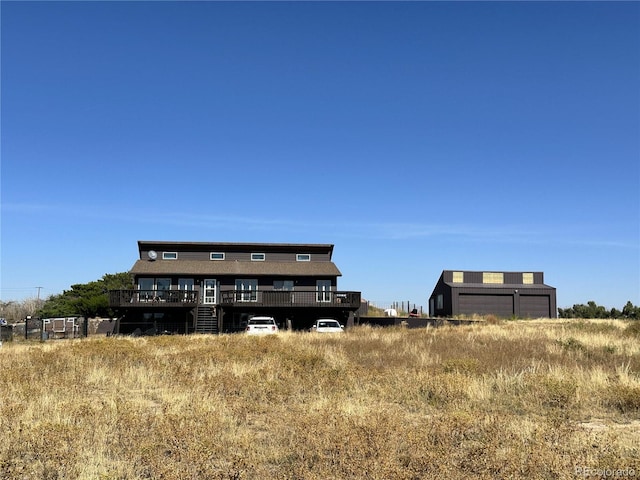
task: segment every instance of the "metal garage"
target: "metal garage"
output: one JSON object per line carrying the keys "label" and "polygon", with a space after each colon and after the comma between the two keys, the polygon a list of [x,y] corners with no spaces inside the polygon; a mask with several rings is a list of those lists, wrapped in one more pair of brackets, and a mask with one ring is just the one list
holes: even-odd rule
{"label": "metal garage", "polygon": [[556,288],[544,284],[544,273],[538,272],[460,271],[444,270],[431,295],[429,303],[429,316],[438,317],[485,315],[494,315],[504,318],[556,318]]}
{"label": "metal garage", "polygon": [[550,296],[548,295],[526,295],[522,294],[520,297],[520,316],[527,318],[541,318],[539,317],[547,318],[551,317]]}
{"label": "metal garage", "polygon": [[513,295],[492,295],[461,293],[459,296],[459,314],[468,315],[478,314],[481,315],[493,314],[502,317],[508,317],[513,315],[514,309]]}

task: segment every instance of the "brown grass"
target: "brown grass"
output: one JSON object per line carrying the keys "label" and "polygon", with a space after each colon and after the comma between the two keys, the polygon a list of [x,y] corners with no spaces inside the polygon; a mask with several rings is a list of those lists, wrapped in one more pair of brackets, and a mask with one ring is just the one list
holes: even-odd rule
{"label": "brown grass", "polygon": [[286,332],[265,339],[238,335],[138,338],[102,338],[41,343],[6,342],[0,352],[0,434],[0,479],[71,479],[286,479],[576,478],[576,468],[603,469],[632,469],[640,476],[640,344],[633,328],[621,321],[563,321],[542,320],[487,323],[468,326],[418,329],[357,327],[338,337]]}

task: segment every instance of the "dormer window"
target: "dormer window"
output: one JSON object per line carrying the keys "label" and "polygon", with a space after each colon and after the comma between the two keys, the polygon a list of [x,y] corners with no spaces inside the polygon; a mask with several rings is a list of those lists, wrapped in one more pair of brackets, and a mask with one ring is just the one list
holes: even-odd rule
{"label": "dormer window", "polygon": [[210,260],[225,260],[225,253],[223,252],[211,252],[210,255]]}
{"label": "dormer window", "polygon": [[178,257],[178,253],[176,252],[163,252],[163,257],[162,255],[163,260],[176,260]]}
{"label": "dormer window", "polygon": [[309,254],[296,254],[296,261],[303,262],[307,262],[311,260],[311,255]]}
{"label": "dormer window", "polygon": [[265,253],[251,253],[251,261],[265,261],[266,256]]}

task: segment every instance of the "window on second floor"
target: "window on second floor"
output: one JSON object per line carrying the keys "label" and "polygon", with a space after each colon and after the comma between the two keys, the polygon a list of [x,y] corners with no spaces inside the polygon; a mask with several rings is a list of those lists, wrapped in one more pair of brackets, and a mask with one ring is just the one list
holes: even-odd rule
{"label": "window on second floor", "polygon": [[162,255],[163,260],[174,260],[178,258],[178,253],[176,252],[163,252],[163,257]]}
{"label": "window on second floor", "polygon": [[464,272],[463,272],[456,271],[452,272],[452,279],[453,283],[464,283]]}
{"label": "window on second floor", "polygon": [[141,291],[150,291],[155,290],[155,279],[153,278],[139,278],[138,281],[138,289]]}
{"label": "window on second floor", "polygon": [[331,302],[331,280],[316,280],[316,290],[317,302]]}
{"label": "window on second floor", "polygon": [[504,276],[502,272],[483,272],[483,284],[503,284],[504,282]]}
{"label": "window on second floor", "polygon": [[158,301],[166,299],[167,292],[171,290],[172,283],[171,278],[139,278],[138,283],[139,297],[140,301]]}
{"label": "window on second floor", "polygon": [[249,302],[253,302],[257,301],[258,279],[235,279],[236,301]]}
{"label": "window on second floor", "polygon": [[251,253],[251,260],[254,261],[264,261],[266,257],[265,253]]}
{"label": "window on second floor", "polygon": [[195,290],[195,283],[193,278],[179,278],[178,283],[178,289],[184,292],[177,297],[179,301],[188,302],[194,302],[197,297]]}
{"label": "window on second floor", "polygon": [[210,252],[210,260],[225,260],[225,253],[223,252]]}
{"label": "window on second floor", "polygon": [[310,261],[311,259],[311,255],[309,254],[296,254],[296,261],[302,262],[303,261]]}
{"label": "window on second floor", "polygon": [[275,280],[273,286],[274,284],[274,290],[279,291],[290,291],[294,290],[294,284],[293,280]]}

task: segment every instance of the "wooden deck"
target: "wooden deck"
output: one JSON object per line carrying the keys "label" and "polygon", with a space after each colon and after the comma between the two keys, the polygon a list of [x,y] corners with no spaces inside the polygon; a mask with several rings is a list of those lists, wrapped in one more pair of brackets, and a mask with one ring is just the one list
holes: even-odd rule
{"label": "wooden deck", "polygon": [[[348,310],[357,310],[360,306],[362,293],[350,291],[319,292],[313,291],[265,291],[229,290],[220,292],[219,304],[224,307],[270,307],[279,308],[283,307],[304,308],[312,307],[317,308],[340,308]],[[109,305],[113,308],[130,308],[134,307],[147,308],[193,308],[198,306],[200,299],[199,290],[166,290],[162,291],[152,290],[114,290],[109,292]]]}

